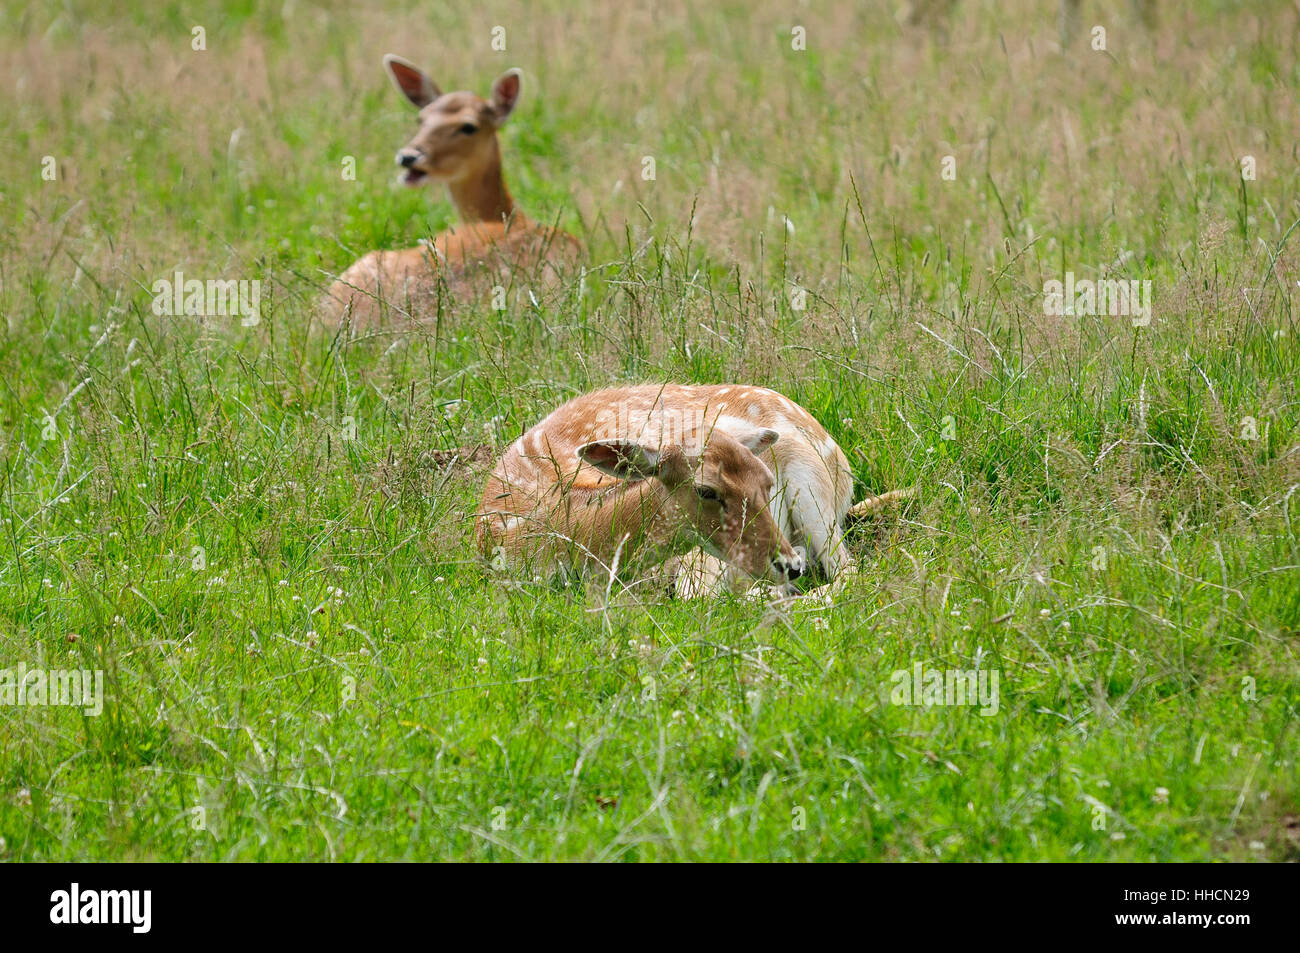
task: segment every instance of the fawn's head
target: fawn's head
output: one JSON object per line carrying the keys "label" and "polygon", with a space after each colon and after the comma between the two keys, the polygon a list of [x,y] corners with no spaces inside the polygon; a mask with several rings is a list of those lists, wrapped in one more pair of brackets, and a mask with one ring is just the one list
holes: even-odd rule
{"label": "fawn's head", "polygon": [[715,428],[709,433],[702,451],[693,455],[680,445],[653,447],[623,438],[595,440],[578,447],[579,458],[603,473],[625,479],[659,479],[684,520],[678,535],[690,537],[709,553],[744,570],[753,577],[783,584],[798,578],[806,568],[803,556],[795,552],[771,515],[770,500],[775,481],[771,469],[757,456],[778,440],[778,432],[763,427],[733,434]]}
{"label": "fawn's head", "polygon": [[403,180],[407,185],[416,186],[434,180],[451,184],[475,174],[500,159],[496,131],[504,124],[518,100],[521,88],[521,75],[518,69],[508,70],[494,82],[488,100],[464,90],[443,94],[427,74],[401,57],[388,53],[383,60],[386,71],[400,92],[419,110],[417,134],[397,153],[396,161],[405,171]]}

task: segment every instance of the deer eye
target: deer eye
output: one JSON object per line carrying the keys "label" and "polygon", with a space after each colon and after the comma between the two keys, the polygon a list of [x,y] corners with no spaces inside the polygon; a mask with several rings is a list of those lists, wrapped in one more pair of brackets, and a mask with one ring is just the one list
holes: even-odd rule
{"label": "deer eye", "polygon": [[695,489],[698,497],[702,500],[716,502],[720,505],[724,505],[717,490],[711,487],[703,485],[696,485]]}
{"label": "deer eye", "polygon": [[478,127],[470,123],[465,123],[460,126],[458,132],[467,135],[473,135],[478,131]]}

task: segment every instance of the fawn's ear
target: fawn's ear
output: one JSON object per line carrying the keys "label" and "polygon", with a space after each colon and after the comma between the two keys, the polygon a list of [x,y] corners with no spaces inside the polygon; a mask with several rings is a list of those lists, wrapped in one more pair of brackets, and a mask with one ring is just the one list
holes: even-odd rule
{"label": "fawn's ear", "polygon": [[767,428],[755,428],[750,432],[733,435],[740,443],[752,452],[757,454],[768,448],[778,440],[780,435],[778,431]]}
{"label": "fawn's ear", "polygon": [[603,473],[620,478],[647,478],[658,474],[661,455],[659,451],[645,447],[635,442],[619,438],[610,438],[587,443],[576,449],[579,458]]}
{"label": "fawn's ear", "polygon": [[491,92],[491,104],[493,109],[495,121],[498,125],[504,123],[517,103],[521,90],[521,84],[522,72],[517,68],[512,68],[500,76],[493,84]]}
{"label": "fawn's ear", "polygon": [[732,416],[722,415],[717,420],[716,427],[719,431],[728,435],[754,454],[760,453],[776,442],[780,435],[778,431],[768,428],[755,426],[748,421]]}
{"label": "fawn's ear", "polygon": [[422,108],[439,97],[441,93],[435,83],[421,70],[413,64],[401,57],[390,53],[383,57],[384,68],[399,91],[418,108]]}

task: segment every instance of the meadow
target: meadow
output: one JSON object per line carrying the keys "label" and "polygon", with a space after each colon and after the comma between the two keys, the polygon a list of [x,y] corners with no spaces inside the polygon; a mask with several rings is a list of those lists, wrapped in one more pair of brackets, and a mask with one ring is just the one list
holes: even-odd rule
{"label": "meadow", "polygon": [[[0,669],[101,671],[103,709],[0,703],[0,860],[1280,861],[1300,859],[1300,402],[1300,236],[1300,14],[1293,3],[1169,3],[1147,27],[1121,2],[1083,4],[1084,31],[1062,50],[1049,0],[961,3],[929,25],[906,25],[892,3],[471,3],[0,2],[0,639]],[[861,572],[832,607],[720,598],[679,602],[627,578],[570,584],[494,572],[475,552],[471,523],[485,474],[455,460],[458,447],[502,447],[560,403],[596,386],[661,381],[765,384],[819,417],[851,459],[859,495],[915,485],[919,496],[852,531]],[[582,238],[586,267],[552,287],[445,297],[428,313],[340,330],[318,306],[330,279],[368,249],[407,247],[454,222],[444,191],[399,187],[392,156],[413,132],[413,114],[379,69],[386,51],[418,62],[445,88],[483,92],[509,66],[523,69],[523,98],[502,134],[506,179],[523,210]],[[153,283],[180,270],[188,277],[261,281],[260,321],[155,314]],[[1150,281],[1150,321],[1123,314],[1046,314],[1047,282]],[[997,707],[897,704],[895,673],[997,672]]]}

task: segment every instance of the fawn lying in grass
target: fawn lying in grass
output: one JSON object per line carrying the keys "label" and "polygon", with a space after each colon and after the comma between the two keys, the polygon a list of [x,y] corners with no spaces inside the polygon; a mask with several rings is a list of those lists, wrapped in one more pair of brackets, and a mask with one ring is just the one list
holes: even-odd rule
{"label": "fawn lying in grass", "polygon": [[419,128],[413,139],[397,153],[396,162],[404,170],[402,181],[413,188],[434,181],[445,183],[463,224],[448,230],[416,248],[369,252],[348,268],[332,286],[329,300],[356,317],[372,316],[384,300],[403,308],[435,294],[441,282],[452,288],[475,271],[492,271],[508,279],[517,272],[552,277],[556,264],[574,264],[582,251],[578,241],[566,233],[531,222],[516,208],[503,180],[498,132],[517,104],[521,90],[521,73],[512,69],[495,80],[488,100],[469,92],[442,93],[426,74],[402,58],[388,54],[383,64],[398,89],[419,109]]}
{"label": "fawn lying in grass", "polygon": [[828,584],[857,568],[843,541],[842,521],[911,494],[900,490],[852,505],[852,477],[844,453],[811,414],[780,394],[762,387],[649,385],[597,391],[569,401],[519,438],[502,456],[487,483],[476,519],[479,550],[494,561],[523,561],[542,571],[571,567],[608,574],[660,564],[700,547],[704,555],[676,575],[678,595],[688,596],[748,585],[753,579],[774,584],[785,594],[795,593],[794,581],[810,573]]}

